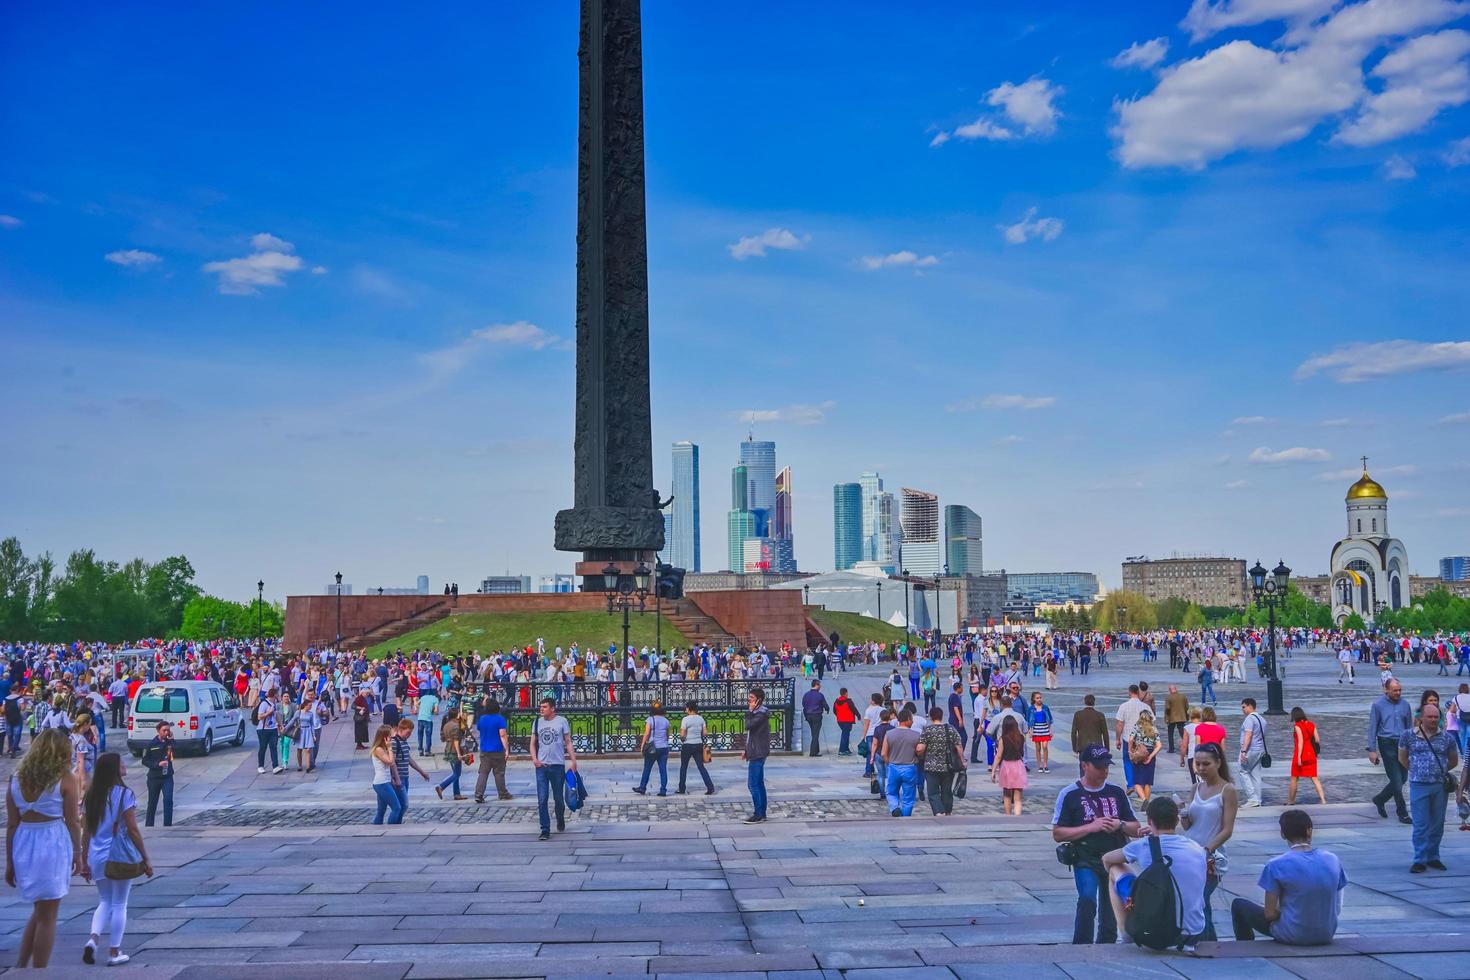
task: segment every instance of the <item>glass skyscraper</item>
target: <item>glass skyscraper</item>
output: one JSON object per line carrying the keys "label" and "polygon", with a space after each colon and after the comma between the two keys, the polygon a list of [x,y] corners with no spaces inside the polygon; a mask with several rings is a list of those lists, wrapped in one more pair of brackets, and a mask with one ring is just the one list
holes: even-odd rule
{"label": "glass skyscraper", "polygon": [[1464,581],[1470,578],[1470,556],[1453,556],[1440,559],[1440,578],[1444,581]]}
{"label": "glass skyscraper", "polygon": [[749,493],[748,510],[765,512],[763,523],[769,522],[776,506],[775,468],[776,450],[775,443],[771,441],[759,441],[749,438],[740,444],[740,464],[746,468],[749,482]]}
{"label": "glass skyscraper", "polygon": [[863,487],[857,483],[843,483],[834,485],[834,569],[839,570],[848,569],[863,559]]}
{"label": "glass skyscraper", "polygon": [[665,546],[666,563],[695,572],[701,571],[699,446],[689,441],[674,442],[672,449],[672,477],[671,532]]}
{"label": "glass skyscraper", "polygon": [[970,508],[962,505],[945,505],[944,510],[947,573],[952,575],[977,574],[983,573],[982,532],[981,517]]}
{"label": "glass skyscraper", "polygon": [[910,488],[902,488],[900,518],[903,536],[902,551],[902,569],[914,575],[931,576],[943,571],[939,501],[936,494]]}

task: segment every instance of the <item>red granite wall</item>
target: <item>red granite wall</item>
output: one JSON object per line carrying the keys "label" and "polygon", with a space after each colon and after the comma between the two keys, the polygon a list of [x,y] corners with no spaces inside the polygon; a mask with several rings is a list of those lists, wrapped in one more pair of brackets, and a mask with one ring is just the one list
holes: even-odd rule
{"label": "red granite wall", "polygon": [[786,641],[798,648],[805,647],[805,619],[801,591],[794,589],[773,589],[769,590],[739,590],[689,593],[686,597],[713,619],[727,632],[740,639],[749,637],[771,649]]}

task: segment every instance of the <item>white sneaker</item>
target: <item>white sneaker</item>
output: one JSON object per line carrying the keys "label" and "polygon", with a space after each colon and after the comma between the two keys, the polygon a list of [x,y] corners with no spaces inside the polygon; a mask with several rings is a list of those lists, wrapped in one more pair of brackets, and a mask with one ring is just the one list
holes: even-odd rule
{"label": "white sneaker", "polygon": [[285,767],[277,765],[272,771],[272,774],[279,774],[285,771]]}
{"label": "white sneaker", "polygon": [[256,771],[260,774],[266,773],[265,767],[259,766]]}
{"label": "white sneaker", "polygon": [[107,964],[109,966],[118,966],[126,964],[130,961],[130,955],[120,952],[117,956],[109,957]]}

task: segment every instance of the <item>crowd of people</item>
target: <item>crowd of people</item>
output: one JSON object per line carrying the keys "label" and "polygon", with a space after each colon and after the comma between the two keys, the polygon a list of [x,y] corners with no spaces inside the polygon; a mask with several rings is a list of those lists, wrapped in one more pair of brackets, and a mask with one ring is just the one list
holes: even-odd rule
{"label": "crowd of people", "polygon": [[[799,702],[810,755],[820,755],[827,717],[839,727],[838,756],[862,755],[861,773],[892,818],[908,817],[925,800],[934,816],[949,816],[982,762],[1007,814],[1021,814],[1030,774],[1051,772],[1057,718],[1047,700],[1062,670],[1087,675],[1127,650],[1181,672],[1159,703],[1146,681],[1134,683],[1109,719],[1090,692],[1069,723],[1080,777],[1061,791],[1053,815],[1059,858],[1071,866],[1079,895],[1074,942],[1112,941],[1120,926],[1153,942],[1151,868],[1165,855],[1186,906],[1170,945],[1216,938],[1210,899],[1228,868],[1227,847],[1240,809],[1261,805],[1260,769],[1269,764],[1268,723],[1250,697],[1242,698],[1236,750],[1216,713],[1215,686],[1243,682],[1247,663],[1268,670],[1266,638],[1258,631],[1161,631],[1142,635],[1055,632],[952,637],[942,642],[833,644],[806,651],[699,647],[683,651],[547,646],[541,639],[518,650],[451,654],[414,650],[371,661],[360,653],[324,649],[291,654],[272,644],[156,642],[129,653],[103,646],[10,645],[0,672],[5,751],[22,758],[8,791],[7,880],[35,907],[21,943],[20,965],[46,965],[54,942],[56,911],[74,873],[98,885],[98,904],[83,958],[121,964],[130,883],[151,871],[122,754],[107,750],[107,728],[124,729],[138,687],[167,679],[215,680],[231,692],[256,733],[258,775],[287,772],[293,748],[298,773],[316,770],[324,727],[351,714],[354,748],[370,755],[376,824],[405,821],[412,779],[432,780],[421,760],[441,755],[446,773],[433,787],[440,798],[483,803],[492,777],[498,799],[510,800],[505,768],[513,757],[508,712],[536,710],[526,754],[534,772],[541,840],[565,828],[566,814],[585,796],[571,726],[557,708],[575,685],[602,681],[615,702],[620,685],[712,680],[749,682],[743,741],[752,824],[768,819],[765,779],[773,732],[761,682],[800,676],[807,686]],[[1465,748],[1470,729],[1470,684],[1445,697],[1425,690],[1413,709],[1394,670],[1411,663],[1470,671],[1470,639],[1283,630],[1276,639],[1284,662],[1305,650],[1334,657],[1340,683],[1354,684],[1369,664],[1384,688],[1370,712],[1365,748],[1369,762],[1383,767],[1387,785],[1372,800],[1383,818],[1392,799],[1400,821],[1413,825],[1413,873],[1445,869],[1439,851],[1449,797],[1456,797],[1464,829],[1470,829]],[[1307,943],[1330,939],[1344,876],[1334,857],[1311,846],[1311,819],[1291,809],[1280,820],[1288,851],[1263,871],[1264,907],[1237,898],[1230,910],[1233,934]],[[677,794],[687,793],[690,766],[712,796],[708,724],[691,699],[675,723],[662,702],[649,709],[636,744],[644,766],[634,793],[668,795],[670,753],[678,740]],[[1328,798],[1318,767],[1323,737],[1302,706],[1291,711],[1290,807],[1302,780],[1311,781],[1319,804]],[[165,827],[172,820],[173,732],[165,723],[141,752],[148,787],[147,827],[161,802]],[[863,706],[842,686],[830,702],[823,684],[857,664],[890,664],[886,678]],[[1156,768],[1165,762],[1184,769],[1192,786],[1186,797],[1155,795]],[[1191,675],[1201,688],[1197,706],[1180,688]],[[1122,786],[1107,782],[1116,754],[1121,758]],[[477,772],[472,792],[463,785],[466,766]]]}

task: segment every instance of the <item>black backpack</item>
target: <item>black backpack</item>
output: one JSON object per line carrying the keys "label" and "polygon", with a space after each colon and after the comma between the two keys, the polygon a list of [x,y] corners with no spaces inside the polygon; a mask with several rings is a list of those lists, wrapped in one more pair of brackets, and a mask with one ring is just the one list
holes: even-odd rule
{"label": "black backpack", "polygon": [[1128,934],[1137,945],[1160,951],[1179,946],[1183,938],[1181,926],[1183,911],[1182,898],[1170,868],[1172,860],[1164,855],[1158,837],[1148,837],[1152,861],[1135,880],[1132,890],[1133,909],[1128,919]]}

